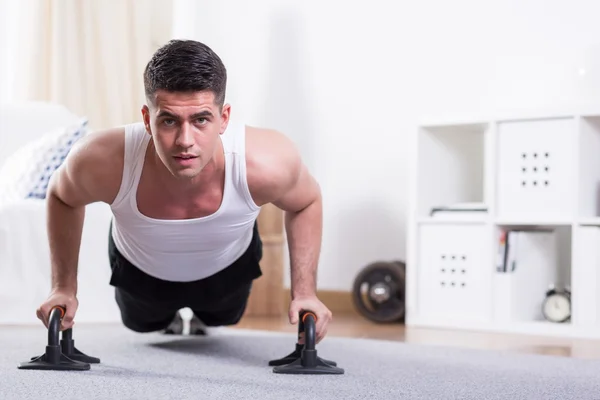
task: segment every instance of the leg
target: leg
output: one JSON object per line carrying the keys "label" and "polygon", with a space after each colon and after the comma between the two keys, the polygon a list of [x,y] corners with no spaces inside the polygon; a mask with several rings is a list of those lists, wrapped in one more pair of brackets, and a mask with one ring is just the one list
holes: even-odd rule
{"label": "leg", "polygon": [[[205,280],[204,285],[191,293],[186,302],[193,312],[193,316],[190,322],[190,334],[205,334],[205,326],[225,326],[238,324],[246,309],[253,281],[261,276],[260,261],[262,257],[262,242],[258,230],[258,224],[254,223],[253,238],[246,252],[228,268]],[[207,297],[198,300],[198,293],[204,292],[207,287]],[[231,287],[237,287],[232,292]]]}
{"label": "leg", "polygon": [[200,309],[193,309],[194,317],[192,320],[191,325],[198,319],[206,326],[228,326],[237,324],[241,319],[245,312],[252,284],[248,283],[226,298],[222,303],[211,306],[203,307]]}
{"label": "leg", "polygon": [[189,334],[192,335],[197,335],[201,336],[207,334],[206,330],[206,326],[198,317],[194,312],[190,321],[189,326]]}
{"label": "leg", "polygon": [[152,303],[135,297],[131,294],[119,288],[115,288],[115,298],[121,313],[122,320],[125,326],[131,330],[140,333],[147,333],[167,329],[174,320],[178,314],[179,309],[174,306]]}
{"label": "leg", "polygon": [[174,318],[169,325],[164,331],[165,334],[183,334],[184,324],[184,322],[179,312],[177,312]]}
{"label": "leg", "polygon": [[136,332],[150,332],[162,330],[170,334],[181,334],[183,330],[183,321],[175,304],[169,304],[149,296],[140,296],[135,294],[145,292],[154,293],[161,291],[164,286],[158,286],[157,281],[152,279],[140,271],[121,255],[114,242],[111,234],[112,226],[112,220],[109,230],[109,243],[108,252],[110,265],[112,272],[110,284],[115,286],[115,298],[121,313],[121,317],[125,326]]}

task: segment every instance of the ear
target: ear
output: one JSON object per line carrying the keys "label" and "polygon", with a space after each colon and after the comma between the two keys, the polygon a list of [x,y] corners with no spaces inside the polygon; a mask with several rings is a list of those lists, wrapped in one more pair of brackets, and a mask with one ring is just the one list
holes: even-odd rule
{"label": "ear", "polygon": [[148,134],[151,134],[150,121],[150,111],[148,106],[146,105],[144,105],[141,110],[145,127]]}
{"label": "ear", "polygon": [[221,125],[220,134],[222,134],[226,131],[230,118],[231,109],[231,105],[229,104],[224,104],[222,108],[221,115]]}

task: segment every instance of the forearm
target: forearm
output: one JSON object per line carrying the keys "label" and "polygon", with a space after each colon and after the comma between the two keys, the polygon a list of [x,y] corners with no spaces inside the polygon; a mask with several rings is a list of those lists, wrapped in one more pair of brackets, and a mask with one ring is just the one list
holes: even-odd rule
{"label": "forearm", "polygon": [[85,207],[74,208],[64,203],[56,196],[49,194],[47,198],[47,228],[50,250],[51,272],[51,281],[52,289],[61,289],[72,290],[75,294],[77,291],[77,277],[78,261],[85,211]]}
{"label": "forearm", "polygon": [[318,264],[321,249],[322,231],[322,202],[320,197],[303,210],[296,212],[286,212],[285,221],[290,257],[291,271],[291,293],[292,299],[299,297],[313,296],[316,295],[316,287]]}

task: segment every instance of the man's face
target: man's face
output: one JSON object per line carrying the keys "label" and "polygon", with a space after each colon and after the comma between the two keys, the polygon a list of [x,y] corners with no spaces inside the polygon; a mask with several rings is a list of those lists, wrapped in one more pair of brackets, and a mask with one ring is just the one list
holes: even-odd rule
{"label": "man's face", "polygon": [[225,130],[229,121],[230,105],[224,105],[222,111],[214,101],[214,93],[208,91],[184,93],[177,93],[162,91],[158,91],[155,96],[155,100],[148,106],[144,106],[142,111],[146,128],[152,136],[158,155],[171,174],[178,178],[192,178],[198,175],[209,162],[213,156],[218,145],[219,137]]}

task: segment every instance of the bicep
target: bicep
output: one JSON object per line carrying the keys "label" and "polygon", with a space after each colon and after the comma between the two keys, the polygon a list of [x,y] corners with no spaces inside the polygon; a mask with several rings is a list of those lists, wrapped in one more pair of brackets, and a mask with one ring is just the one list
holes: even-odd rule
{"label": "bicep", "polygon": [[316,180],[310,173],[307,167],[301,160],[299,154],[292,158],[288,158],[284,161],[287,168],[282,169],[282,173],[279,197],[272,204],[285,211],[297,212],[302,210],[321,198],[320,186]]}
{"label": "bicep", "polygon": [[82,139],[73,147],[63,163],[52,176],[49,185],[49,192],[66,204],[76,208],[99,201],[110,202],[115,196],[121,181],[116,173],[119,167],[118,157],[114,154],[114,146],[109,143],[110,137],[95,137]]}
{"label": "bicep", "polygon": [[321,195],[320,188],[316,180],[310,173],[294,143],[282,133],[271,130],[257,130],[251,129],[252,133],[249,137],[246,148],[248,172],[248,182],[251,194],[256,204],[261,205],[270,203],[285,211],[296,212],[304,209],[314,202],[320,199]]}
{"label": "bicep", "polygon": [[72,207],[80,207],[98,201],[98,196],[94,191],[93,185],[90,183],[93,179],[93,173],[89,162],[84,159],[84,155],[73,150],[59,168],[55,172],[52,176],[49,185],[49,194],[53,195],[64,203]]}

